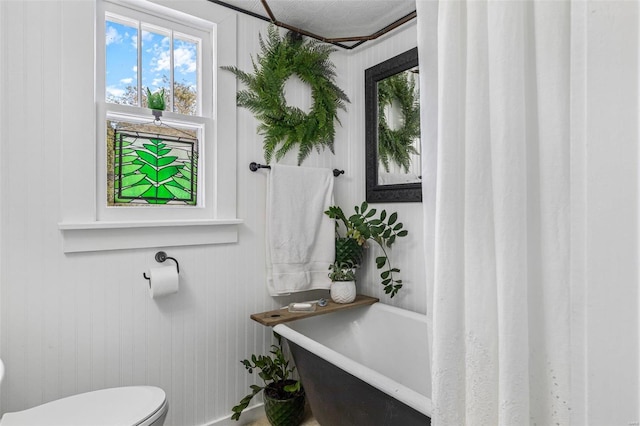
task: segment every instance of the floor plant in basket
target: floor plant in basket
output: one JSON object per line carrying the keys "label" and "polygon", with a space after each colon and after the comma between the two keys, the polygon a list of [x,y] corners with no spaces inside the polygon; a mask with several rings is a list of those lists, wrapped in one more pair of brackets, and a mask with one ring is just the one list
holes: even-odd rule
{"label": "floor plant in basket", "polygon": [[298,426],[304,418],[305,402],[305,394],[300,382],[292,377],[295,369],[285,357],[282,346],[280,336],[274,333],[278,343],[273,345],[268,355],[253,355],[249,358],[241,361],[246,370],[251,374],[255,371],[262,380],[264,385],[255,384],[250,386],[252,392],[242,398],[238,404],[232,408],[233,414],[231,420],[239,420],[241,414],[248,406],[251,400],[263,390],[264,401],[267,418],[272,426]]}

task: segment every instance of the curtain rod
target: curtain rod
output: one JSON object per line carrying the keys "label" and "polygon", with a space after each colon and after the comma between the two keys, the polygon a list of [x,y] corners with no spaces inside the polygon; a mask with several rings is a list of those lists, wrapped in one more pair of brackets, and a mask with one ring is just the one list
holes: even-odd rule
{"label": "curtain rod", "polygon": [[[383,35],[416,18],[417,12],[413,11],[388,25],[375,33],[370,35],[346,37],[329,38],[321,36],[287,24],[278,20],[265,0],[261,0],[263,8],[268,16],[264,16],[246,9],[231,4],[226,1],[218,0],[207,0],[213,3],[215,3],[244,14],[272,23],[277,26],[287,29],[318,40],[324,42],[329,43],[344,49],[349,50],[356,48],[367,41],[374,40]],[[352,45],[347,45],[343,42],[356,42]]]}

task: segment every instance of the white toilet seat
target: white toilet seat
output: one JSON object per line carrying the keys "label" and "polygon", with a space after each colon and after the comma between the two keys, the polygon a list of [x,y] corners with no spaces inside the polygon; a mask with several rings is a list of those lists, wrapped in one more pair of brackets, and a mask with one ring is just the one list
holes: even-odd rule
{"label": "white toilet seat", "polygon": [[133,386],[107,389],[84,393],[57,400],[19,412],[7,413],[0,420],[0,426],[152,426],[156,424],[162,424],[168,410],[165,392],[160,388],[149,386]]}

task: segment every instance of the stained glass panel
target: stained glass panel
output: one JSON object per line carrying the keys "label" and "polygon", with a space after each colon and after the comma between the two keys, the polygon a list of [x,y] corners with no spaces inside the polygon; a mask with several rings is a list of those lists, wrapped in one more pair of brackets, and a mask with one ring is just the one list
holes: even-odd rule
{"label": "stained glass panel", "polygon": [[172,133],[181,133],[185,134],[159,134],[140,129],[133,130],[129,129],[123,130],[114,125],[112,129],[113,155],[108,160],[112,165],[109,179],[112,188],[108,191],[109,205],[188,205],[193,206],[197,204],[198,139],[175,128]]}

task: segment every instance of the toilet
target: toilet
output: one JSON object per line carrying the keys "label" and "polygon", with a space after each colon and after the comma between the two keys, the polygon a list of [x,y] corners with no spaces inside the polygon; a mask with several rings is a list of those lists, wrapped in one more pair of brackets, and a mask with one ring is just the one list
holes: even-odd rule
{"label": "toilet", "polygon": [[[99,426],[162,426],[168,411],[168,404],[165,393],[162,389],[152,386],[128,386],[99,390],[75,395],[43,404],[23,411],[7,413],[0,419],[0,426]],[[0,381],[1,383],[5,367],[0,359]]]}

